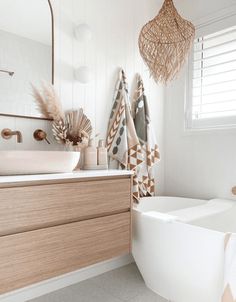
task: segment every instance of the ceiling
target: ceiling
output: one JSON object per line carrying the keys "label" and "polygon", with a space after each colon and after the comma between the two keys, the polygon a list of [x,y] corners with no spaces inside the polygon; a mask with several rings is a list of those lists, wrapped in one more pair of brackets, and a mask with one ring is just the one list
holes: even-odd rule
{"label": "ceiling", "polygon": [[44,44],[51,45],[51,14],[49,5],[47,0],[0,0],[0,30],[3,30]]}
{"label": "ceiling", "polygon": [[[174,3],[179,13],[184,17],[189,20],[193,21],[193,22],[213,14],[220,11],[233,5],[236,5],[236,0],[183,0],[173,0]],[[154,16],[156,15],[164,2],[164,0],[149,0],[149,1],[154,4],[152,5],[157,7],[157,11],[155,13],[154,11]]]}

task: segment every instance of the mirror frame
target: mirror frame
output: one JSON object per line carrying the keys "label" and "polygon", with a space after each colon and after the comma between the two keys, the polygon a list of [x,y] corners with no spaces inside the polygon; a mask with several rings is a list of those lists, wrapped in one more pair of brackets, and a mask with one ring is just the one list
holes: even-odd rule
{"label": "mirror frame", "polygon": [[[51,82],[53,86],[54,84],[55,77],[54,72],[55,63],[54,52],[55,49],[54,40],[55,35],[54,30],[54,14],[52,5],[51,0],[47,0],[49,6],[51,17],[51,27],[52,45],[52,53],[51,55],[52,59],[51,74],[52,72],[51,78]],[[1,110],[0,112],[0,116],[8,117],[23,118],[28,119],[45,120],[51,121],[53,119],[49,119],[45,117],[37,117],[25,115],[21,115],[9,114],[1,113]]]}

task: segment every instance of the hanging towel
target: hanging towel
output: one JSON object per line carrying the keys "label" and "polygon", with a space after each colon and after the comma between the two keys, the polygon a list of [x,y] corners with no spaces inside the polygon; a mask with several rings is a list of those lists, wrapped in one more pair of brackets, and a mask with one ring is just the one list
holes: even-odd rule
{"label": "hanging towel", "polygon": [[137,85],[133,101],[132,108],[134,122],[136,131],[141,147],[144,160],[143,163],[138,166],[137,170],[137,174],[139,186],[140,196],[153,196],[155,193],[155,183],[153,170],[153,166],[160,160],[160,156],[158,148],[153,130],[150,119],[149,109],[146,97],[144,91],[144,87],[142,79],[140,75],[137,75]]}
{"label": "hanging towel", "polygon": [[113,108],[110,117],[108,128],[107,138],[106,143],[109,157],[117,161],[120,169],[125,169],[134,171],[133,182],[133,196],[136,201],[140,200],[139,199],[139,193],[137,177],[137,168],[143,161],[143,156],[141,151],[141,147],[135,130],[134,123],[132,118],[131,111],[128,94],[128,88],[124,71],[120,69],[118,81],[116,87]]}
{"label": "hanging towel", "polygon": [[225,239],[225,254],[224,275],[224,291],[222,299],[222,302],[236,302],[236,234],[226,234]]}

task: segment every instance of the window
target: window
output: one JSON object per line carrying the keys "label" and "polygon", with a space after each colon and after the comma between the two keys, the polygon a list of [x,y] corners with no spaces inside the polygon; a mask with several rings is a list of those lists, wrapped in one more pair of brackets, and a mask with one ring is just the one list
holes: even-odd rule
{"label": "window", "polygon": [[193,52],[189,66],[190,70],[189,87],[190,92],[187,106],[188,120],[187,128],[203,128],[224,126],[231,125],[236,125],[236,25],[209,35],[198,37],[194,42]]}

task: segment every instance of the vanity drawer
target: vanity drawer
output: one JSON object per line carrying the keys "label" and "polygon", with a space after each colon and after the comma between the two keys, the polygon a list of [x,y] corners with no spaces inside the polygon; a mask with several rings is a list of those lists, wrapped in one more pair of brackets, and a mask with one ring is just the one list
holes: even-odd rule
{"label": "vanity drawer", "polygon": [[0,294],[19,288],[53,277],[79,269],[95,263],[128,253],[130,252],[130,213],[125,213],[73,223],[9,236],[0,237]]}
{"label": "vanity drawer", "polygon": [[46,227],[98,217],[127,211],[130,209],[131,197],[131,185],[130,178],[126,178],[75,182],[57,184],[30,186],[20,187],[4,188],[0,189],[0,236],[12,234],[36,229]]}

